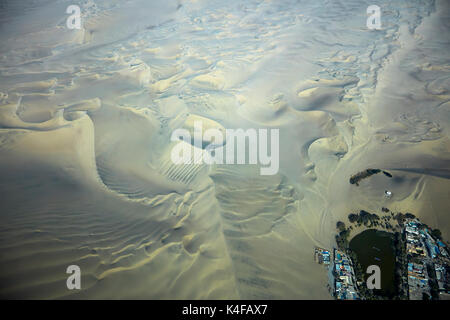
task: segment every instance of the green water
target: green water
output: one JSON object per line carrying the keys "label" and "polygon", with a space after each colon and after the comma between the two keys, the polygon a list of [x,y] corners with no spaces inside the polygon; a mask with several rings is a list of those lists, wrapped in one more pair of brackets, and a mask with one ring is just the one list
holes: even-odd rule
{"label": "green water", "polygon": [[[354,237],[350,242],[349,247],[357,256],[358,260],[362,267],[364,274],[369,265],[377,265],[380,267],[381,275],[381,290],[374,290],[374,294],[391,297],[395,294],[394,276],[395,266],[395,260],[393,244],[393,239],[394,235],[391,233],[371,229],[362,232]],[[369,274],[365,274],[365,279],[371,275]]]}

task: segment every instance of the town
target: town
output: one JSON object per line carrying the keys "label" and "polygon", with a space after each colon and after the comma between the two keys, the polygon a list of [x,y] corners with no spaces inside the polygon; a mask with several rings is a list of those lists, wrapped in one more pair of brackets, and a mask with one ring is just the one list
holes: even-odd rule
{"label": "town", "polygon": [[[396,233],[400,240],[401,250],[396,251],[394,272],[401,275],[395,284],[400,292],[406,292],[393,297],[395,299],[420,300],[432,300],[449,299],[450,295],[450,260],[448,247],[441,238],[441,234],[437,229],[433,230],[411,214],[398,214],[394,217],[398,224]],[[360,271],[364,272],[359,265],[357,256],[349,249],[347,241],[338,241],[338,247],[331,250],[316,247],[314,253],[316,262],[325,266],[328,272],[330,283],[330,292],[336,300],[362,300],[382,299],[386,297],[370,294]],[[343,230],[342,224],[339,229],[347,236],[347,229]],[[375,261],[380,259],[375,257]]]}
{"label": "town", "polygon": [[430,230],[416,219],[409,219],[405,221],[404,232],[406,239],[406,249],[408,260],[408,291],[410,300],[419,300],[433,298],[438,298],[441,293],[449,293],[449,279],[448,275],[449,269],[449,257],[446,246],[440,239],[436,239],[430,234]]}

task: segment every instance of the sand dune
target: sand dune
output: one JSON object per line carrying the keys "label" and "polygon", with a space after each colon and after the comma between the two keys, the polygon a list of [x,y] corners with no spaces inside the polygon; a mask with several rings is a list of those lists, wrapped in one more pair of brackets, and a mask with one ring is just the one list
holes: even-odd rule
{"label": "sand dune", "polygon": [[[295,1],[81,1],[83,18],[81,30],[66,29],[68,1],[6,1],[0,12],[0,188],[0,298],[80,299],[329,299],[326,272],[313,262],[313,246],[333,247],[336,221],[346,221],[348,213],[364,209],[379,214],[382,207],[411,212],[449,238],[450,97],[448,57],[449,1],[381,1],[383,28],[377,31],[366,29],[366,2],[357,1],[322,1],[300,4]],[[171,133],[181,127],[193,134],[195,121],[201,121],[205,129],[267,128],[280,130],[280,171],[274,176],[260,176],[260,165],[173,164]],[[349,176],[367,168],[389,169],[394,178],[379,175],[363,180],[358,188],[348,183]],[[71,291],[66,288],[66,267],[75,264],[82,270],[82,289]],[[393,198],[383,197],[386,189],[393,191]]]}

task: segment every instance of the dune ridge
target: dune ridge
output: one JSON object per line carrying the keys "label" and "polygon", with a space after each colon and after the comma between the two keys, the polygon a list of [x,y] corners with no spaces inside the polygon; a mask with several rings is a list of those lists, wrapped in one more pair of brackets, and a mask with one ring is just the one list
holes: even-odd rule
{"label": "dune ridge", "polygon": [[[330,299],[325,271],[318,268],[313,259],[313,246],[333,247],[336,221],[346,221],[348,213],[362,209],[377,213],[385,206],[394,211],[411,211],[428,225],[440,228],[444,237],[449,238],[449,142],[448,33],[449,2],[443,1],[381,1],[383,30],[375,31],[366,29],[366,4],[359,1],[321,1],[300,5],[295,1],[143,1],[82,1],[83,25],[79,31],[65,28],[66,8],[70,1],[6,1],[0,20],[0,194],[0,298],[51,299]],[[280,170],[275,176],[261,176],[258,165],[173,164],[170,158],[172,131],[180,127],[193,131],[192,122],[196,120],[220,129],[274,128],[280,130]],[[348,183],[350,176],[369,167],[391,171],[393,179],[378,174],[361,182],[358,188]],[[66,288],[66,267],[75,263],[82,269],[82,289],[74,292]],[[386,188],[394,193],[391,199],[384,198]]]}

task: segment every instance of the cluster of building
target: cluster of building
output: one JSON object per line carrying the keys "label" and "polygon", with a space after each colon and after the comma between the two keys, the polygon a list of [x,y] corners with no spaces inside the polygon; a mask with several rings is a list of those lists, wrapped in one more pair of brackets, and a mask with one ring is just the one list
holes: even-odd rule
{"label": "cluster of building", "polygon": [[[433,238],[431,231],[416,219],[406,219],[403,230],[406,240],[408,290],[409,300],[422,300],[425,294],[432,298],[432,283],[437,283],[437,287],[440,294],[450,294],[449,290],[450,286],[450,257],[446,245],[438,239]],[[356,278],[353,266],[351,260],[347,254],[335,248],[333,250],[333,254],[328,250],[322,248],[316,247],[314,253],[315,261],[326,266],[329,273],[330,284],[329,289],[337,300],[359,300],[361,297],[357,289],[361,283],[356,283]],[[428,273],[434,273],[434,275]]]}
{"label": "cluster of building", "polygon": [[448,279],[446,266],[448,266],[450,261],[448,253],[445,244],[441,241],[434,239],[427,228],[423,228],[423,225],[415,219],[410,219],[405,222],[404,230],[406,239],[406,250],[408,258],[408,291],[410,300],[422,300],[424,293],[431,297],[431,291],[430,276],[428,273],[427,266],[432,270],[434,269],[438,286],[440,292],[446,292],[446,283]]}
{"label": "cluster of building", "polygon": [[355,280],[356,279],[354,271],[349,258],[346,254],[336,249],[333,250],[333,258],[330,251],[322,248],[316,247],[314,253],[315,261],[326,266],[329,272],[330,278],[330,289],[335,298],[341,300],[353,300],[360,299],[356,289]]}
{"label": "cluster of building", "polygon": [[420,255],[424,257],[426,257],[426,249],[420,236],[420,235],[417,222],[411,221],[406,224],[405,228],[406,242],[407,242],[406,246],[406,250],[408,254],[416,255]]}
{"label": "cluster of building", "polygon": [[450,280],[448,276],[447,269],[446,271],[445,265],[437,264],[436,262],[435,266],[436,278],[438,285],[439,291],[449,293],[448,290],[446,292],[446,287],[448,288],[450,285]]}
{"label": "cluster of building", "polygon": [[355,281],[356,277],[350,260],[348,256],[344,253],[334,248],[334,289],[334,293],[335,297],[339,300],[356,300],[360,298],[357,292]]}
{"label": "cluster of building", "polygon": [[316,262],[320,264],[323,264],[327,266],[329,265],[331,260],[330,257],[330,251],[317,247],[315,249],[314,257]]}
{"label": "cluster of building", "polygon": [[428,283],[428,276],[427,271],[423,264],[419,264],[410,262],[408,262],[408,280],[409,300],[422,300],[424,292],[431,297],[430,291],[430,287]]}

